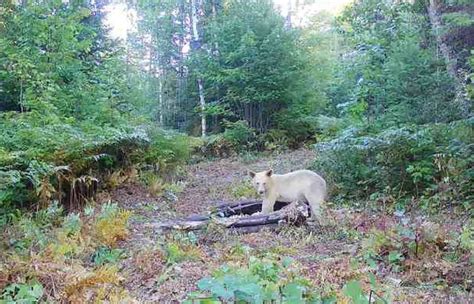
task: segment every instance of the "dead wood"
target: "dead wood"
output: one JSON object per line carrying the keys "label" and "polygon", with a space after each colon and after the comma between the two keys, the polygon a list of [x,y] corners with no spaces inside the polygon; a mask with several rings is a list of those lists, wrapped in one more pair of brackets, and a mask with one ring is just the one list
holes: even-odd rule
{"label": "dead wood", "polygon": [[300,225],[305,222],[309,214],[309,207],[304,203],[297,202],[291,203],[277,202],[275,205],[275,211],[269,214],[261,214],[262,201],[245,201],[234,203],[222,203],[207,215],[192,215],[184,219],[170,221],[166,223],[161,223],[156,226],[165,229],[192,230],[202,229],[211,221],[212,221],[226,228],[232,228],[245,233],[257,231],[265,227],[273,229],[282,224]]}

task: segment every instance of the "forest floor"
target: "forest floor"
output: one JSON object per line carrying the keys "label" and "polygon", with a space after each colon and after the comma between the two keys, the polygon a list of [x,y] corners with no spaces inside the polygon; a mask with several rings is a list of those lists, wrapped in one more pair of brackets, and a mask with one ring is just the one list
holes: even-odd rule
{"label": "forest floor", "polygon": [[[257,233],[243,234],[216,229],[210,229],[190,234],[179,232],[163,232],[156,228],[160,222],[170,219],[208,211],[211,207],[222,201],[236,201],[250,193],[246,169],[263,170],[272,167],[277,174],[309,167],[316,156],[311,150],[302,149],[273,155],[238,157],[201,162],[185,167],[185,176],[176,195],[153,196],[140,184],[126,184],[113,191],[109,197],[134,214],[130,221],[129,238],[120,245],[127,252],[127,256],[121,263],[121,273],[130,295],[144,303],[178,303],[183,301],[191,291],[197,290],[196,282],[224,264],[233,261],[242,249],[256,256],[268,253],[291,257],[298,263],[301,276],[307,279],[323,293],[342,289],[345,283],[353,279],[368,283],[370,273],[374,273],[385,295],[398,303],[468,303],[472,297],[472,281],[466,280],[473,273],[472,264],[460,257],[453,263],[441,257],[440,250],[435,250],[433,255],[423,255],[412,261],[405,261],[403,268],[393,264],[381,263],[375,268],[370,268],[362,260],[368,245],[369,233],[376,229],[383,232],[389,231],[400,223],[400,218],[391,212],[359,207],[346,208],[329,205],[328,216],[330,224],[323,227],[304,226],[300,227],[283,227],[277,231],[263,230]],[[459,220],[433,216],[427,219],[423,216],[422,221],[439,228],[437,222],[441,223],[446,231],[460,229]],[[163,253],[163,247],[168,253],[168,258]]]}

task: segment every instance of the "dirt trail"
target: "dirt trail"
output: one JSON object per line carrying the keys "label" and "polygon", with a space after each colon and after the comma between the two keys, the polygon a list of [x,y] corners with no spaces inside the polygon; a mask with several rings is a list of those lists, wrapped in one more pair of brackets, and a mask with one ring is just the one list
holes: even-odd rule
{"label": "dirt trail", "polygon": [[[264,231],[252,234],[236,235],[221,231],[204,233],[197,236],[197,245],[185,250],[189,257],[168,264],[162,250],[171,244],[180,244],[187,235],[178,233],[163,234],[157,231],[155,225],[164,220],[204,212],[219,201],[236,200],[231,190],[243,184],[247,178],[246,169],[263,170],[272,167],[277,174],[309,167],[315,158],[314,152],[304,149],[277,155],[255,158],[251,157],[224,159],[196,164],[187,166],[183,192],[179,193],[175,199],[151,196],[141,185],[125,185],[114,191],[111,198],[125,208],[133,210],[134,216],[130,224],[130,237],[122,245],[128,257],[122,261],[121,267],[126,286],[130,293],[142,303],[178,303],[184,300],[189,292],[196,290],[196,281],[229,260],[229,253],[234,246],[246,246],[256,253],[270,252],[293,257],[301,266],[302,274],[316,286],[328,285],[339,286],[367,271],[367,269],[354,269],[350,261],[361,249],[360,239],[351,236],[344,227],[355,227],[365,230],[393,222],[394,218],[381,214],[362,214],[346,209],[332,210],[330,214],[335,225],[330,228],[316,230],[306,227],[284,229],[278,233],[273,231]],[[394,286],[407,300],[400,303],[429,302],[435,298],[442,302],[464,303],[465,298],[452,297],[446,293],[419,290]],[[384,279],[389,284],[399,281],[397,274],[387,273]]]}
{"label": "dirt trail", "polygon": [[[134,216],[130,224],[130,237],[122,246],[128,253],[128,258],[123,262],[124,273],[129,289],[134,296],[143,302],[176,303],[183,300],[188,292],[195,289],[195,282],[221,262],[218,256],[222,254],[220,246],[224,249],[227,245],[239,242],[261,249],[279,245],[284,242],[284,238],[279,240],[273,236],[269,236],[270,232],[232,237],[232,239],[212,244],[203,244],[199,246],[202,251],[201,260],[180,263],[171,267],[165,267],[161,258],[154,260],[151,256],[158,254],[157,248],[165,242],[162,235],[155,231],[154,225],[164,220],[204,212],[221,201],[235,200],[230,190],[248,180],[247,169],[262,170],[272,167],[277,173],[284,173],[293,170],[308,168],[316,156],[312,150],[303,149],[285,153],[256,158],[251,157],[222,159],[214,161],[208,161],[187,166],[186,171],[187,175],[184,179],[184,192],[177,194],[177,200],[173,202],[150,195],[146,189],[136,184],[127,184],[114,191],[111,198],[125,208],[133,210]],[[324,253],[328,248],[319,248],[318,252]]]}

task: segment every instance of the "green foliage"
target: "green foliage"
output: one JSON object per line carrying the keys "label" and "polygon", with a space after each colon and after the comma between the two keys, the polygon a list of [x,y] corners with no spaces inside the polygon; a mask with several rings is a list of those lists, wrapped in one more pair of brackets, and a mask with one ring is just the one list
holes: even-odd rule
{"label": "green foliage", "polygon": [[[162,173],[170,174],[179,165],[186,161],[190,153],[186,136],[169,133],[147,127],[149,121],[137,114],[141,96],[135,86],[129,85],[128,68],[123,60],[123,49],[107,36],[107,30],[102,25],[103,14],[97,6],[87,3],[64,3],[60,1],[50,1],[44,4],[30,3],[26,6],[2,4],[0,11],[0,19],[4,21],[0,27],[0,84],[0,214],[2,223],[8,221],[16,214],[16,208],[38,203],[43,207],[52,199],[60,200],[71,195],[69,188],[79,188],[78,183],[88,187],[87,192],[77,194],[90,200],[91,187],[102,177],[113,171],[136,164],[159,164]],[[70,207],[81,202],[73,201]]]}
{"label": "green foliage", "polygon": [[275,151],[275,150],[279,151],[283,150],[289,146],[290,142],[290,138],[288,137],[288,133],[286,130],[274,129],[270,129],[262,135],[259,137],[262,138],[263,136],[263,143],[265,150],[270,151]]}
{"label": "green foliage", "polygon": [[64,209],[56,202],[52,202],[47,208],[40,210],[34,214],[19,214],[11,220],[8,224],[13,224],[16,229],[16,235],[9,240],[11,246],[20,254],[27,253],[28,248],[37,248],[44,249],[51,241],[51,236],[47,233],[51,228],[60,227],[64,230],[67,235],[77,233],[80,229],[80,219],[77,214],[73,214],[70,216],[64,218]]}
{"label": "green foliage", "polygon": [[31,304],[36,303],[42,298],[43,294],[43,286],[38,283],[33,283],[29,284],[12,284],[6,287],[1,294],[0,299],[2,302],[10,304],[19,303]]}
{"label": "green foliage", "polygon": [[95,19],[100,17],[86,5],[68,5],[55,1],[51,1],[46,4],[30,4],[25,10],[18,6],[8,6],[1,10],[2,18],[5,22],[2,28],[0,58],[6,68],[0,76],[5,87],[0,98],[8,110],[32,111],[52,119],[56,116],[64,116],[72,120],[89,120],[100,124],[107,123],[116,124],[121,119],[119,105],[127,93],[126,80],[119,58],[119,49],[105,37],[105,32]]}
{"label": "green foliage", "polygon": [[264,301],[282,300],[286,303],[299,303],[308,299],[309,291],[308,282],[298,277],[297,273],[291,273],[290,266],[293,260],[286,258],[278,262],[270,258],[265,258],[259,259],[251,256],[246,267],[239,267],[223,266],[214,272],[213,276],[209,278],[204,278],[197,282],[199,290],[209,292],[214,300],[221,299],[225,301],[243,301],[251,303],[260,303]]}
{"label": "green foliage", "polygon": [[78,233],[81,229],[82,223],[79,214],[71,213],[64,218],[63,227],[64,231],[65,230],[67,235],[73,235]]}
{"label": "green foliage", "polygon": [[419,13],[415,7],[405,2],[398,5],[392,5],[387,2],[361,0],[346,9],[338,21],[338,29],[354,49],[342,62],[341,67],[343,74],[337,75],[337,85],[346,90],[343,96],[333,95],[333,101],[343,114],[357,121],[366,121],[379,124],[378,127],[397,126],[407,123],[449,122],[460,118],[460,110],[452,100],[454,96],[454,85],[443,63],[437,59],[435,48],[424,41],[429,40],[426,17]]}
{"label": "green foliage", "polygon": [[[374,136],[362,136],[360,131],[348,132],[344,135],[331,141],[316,145],[319,155],[314,167],[318,171],[322,171],[333,186],[332,193],[338,197],[364,198],[375,192],[383,192],[388,188],[394,194],[400,195],[409,194],[420,195],[425,192],[439,192],[441,185],[447,183],[456,189],[450,188],[447,194],[452,191],[468,200],[472,199],[472,191],[468,188],[466,183],[472,183],[472,144],[472,122],[468,120],[450,124],[429,125],[422,127],[408,127],[386,131]],[[443,154],[443,164],[437,159]]]}
{"label": "green foliage", "polygon": [[224,157],[229,156],[236,153],[240,153],[246,151],[258,149],[258,142],[255,130],[249,127],[247,122],[239,120],[235,122],[225,121],[223,123],[225,130],[222,134],[215,135],[208,138],[205,144],[205,150],[211,152],[212,155]]}
{"label": "green foliage", "polygon": [[454,94],[453,83],[441,62],[436,60],[432,50],[421,49],[419,38],[406,38],[393,44],[389,57],[383,68],[385,81],[385,93],[386,101],[381,105],[389,109],[384,117],[385,125],[396,125],[409,122],[420,124],[434,122],[452,121],[460,117],[459,110],[452,101]]}
{"label": "green foliage", "polygon": [[326,141],[334,138],[341,133],[344,128],[347,127],[348,122],[346,120],[339,118],[321,115],[317,118],[318,126],[318,137],[319,141]]}
{"label": "green foliage", "polygon": [[236,199],[241,199],[245,198],[246,199],[253,198],[257,198],[258,196],[253,186],[249,180],[245,180],[247,181],[240,183],[236,185],[231,186],[231,192],[232,196]]}
{"label": "green foliage", "polygon": [[465,12],[454,12],[452,13],[448,13],[443,15],[443,21],[447,23],[449,26],[466,27],[473,25],[474,25],[474,19],[469,13]]}
{"label": "green foliage", "polygon": [[98,247],[92,256],[92,260],[95,265],[100,266],[106,264],[113,264],[117,263],[120,259],[124,257],[124,251],[121,249],[114,249],[103,246],[102,247]]}
{"label": "green foliage", "polygon": [[[250,127],[260,132],[266,131],[270,125],[278,125],[273,119],[279,110],[292,107],[291,113],[292,117],[301,111],[303,107],[314,107],[315,102],[313,86],[306,71],[310,64],[309,58],[303,47],[299,47],[300,41],[300,34],[295,30],[289,30],[284,28],[284,19],[272,6],[271,1],[263,0],[244,1],[237,0],[226,2],[225,6],[215,18],[210,18],[204,29],[205,39],[209,46],[218,45],[218,57],[211,52],[207,53],[195,53],[192,62],[193,68],[199,66],[200,73],[203,77],[207,85],[206,96],[209,100],[218,100],[221,107],[226,109],[224,116],[233,121],[245,120]],[[286,130],[294,131],[294,127]],[[288,124],[283,125],[287,128]]]}
{"label": "green foliage", "polygon": [[352,300],[352,303],[357,304],[362,304],[367,302],[367,297],[364,293],[361,286],[360,282],[356,281],[350,281],[345,285],[344,290],[344,294]]}
{"label": "green foliage", "polygon": [[223,138],[229,142],[233,147],[239,151],[243,150],[251,144],[255,137],[255,133],[253,129],[248,127],[248,123],[244,121],[230,122],[224,122],[225,130],[223,134]]}
{"label": "green foliage", "polygon": [[459,244],[461,248],[469,252],[474,253],[474,221],[470,220],[463,228],[462,226],[462,230],[459,236]]}
{"label": "green foliage", "polygon": [[160,173],[165,174],[173,172],[181,165],[182,165],[189,159],[191,151],[190,147],[189,138],[185,135],[169,131],[164,131],[156,128],[152,128],[147,132],[150,139],[150,144],[144,147],[143,151],[137,151],[132,157],[133,160],[137,162],[142,162],[146,164],[153,164]]}
{"label": "green foliage", "polygon": [[168,242],[165,246],[165,250],[167,259],[167,263],[173,264],[188,260],[195,260],[199,259],[201,255],[199,249],[192,242],[192,238],[191,240],[187,239],[188,242],[184,242],[183,243],[183,238],[179,241]]}

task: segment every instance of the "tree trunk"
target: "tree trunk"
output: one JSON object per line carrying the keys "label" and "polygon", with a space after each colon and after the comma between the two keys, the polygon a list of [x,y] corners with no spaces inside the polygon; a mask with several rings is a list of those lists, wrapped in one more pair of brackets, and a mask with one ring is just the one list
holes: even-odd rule
{"label": "tree trunk", "polygon": [[456,59],[453,53],[448,45],[444,42],[441,34],[442,30],[442,24],[440,15],[439,0],[429,0],[428,13],[433,33],[435,37],[437,44],[438,49],[445,61],[448,74],[454,79],[455,83],[455,92],[456,94],[455,101],[459,106],[464,116],[468,116],[470,112],[470,102],[467,96],[467,92],[466,87],[463,81],[458,74],[456,67]]}
{"label": "tree trunk", "polygon": [[160,126],[163,126],[163,85],[162,74],[161,72],[158,78],[158,87],[159,101],[158,99],[159,105],[159,122]]}
{"label": "tree trunk", "polygon": [[202,80],[201,78],[198,78],[198,82],[199,96],[201,111],[201,123],[202,137],[205,137],[206,135],[206,124],[207,126],[205,111],[205,106],[204,89],[203,85]]}
{"label": "tree trunk", "polygon": [[[178,37],[178,49],[179,53],[178,72],[177,77],[176,98],[176,102],[180,110],[184,108],[183,100],[184,100],[183,96],[184,88],[184,55],[183,51],[185,32],[185,21],[186,17],[184,4],[184,0],[180,0],[178,9],[179,11],[179,15],[180,31]],[[182,113],[179,114],[179,119],[176,127],[180,130],[187,124],[186,119],[186,115]]]}
{"label": "tree trunk", "polygon": [[286,27],[288,28],[292,28],[293,24],[292,23],[292,16],[293,12],[292,5],[292,0],[288,0],[287,4],[288,6],[287,8],[288,10],[286,18]]}
{"label": "tree trunk", "polygon": [[[219,53],[219,46],[218,44],[216,35],[214,33],[214,44],[212,54],[217,57]],[[217,6],[216,2],[219,0],[213,0],[212,3],[212,16],[214,20],[215,21],[216,21],[217,15]]]}
{"label": "tree trunk", "polygon": [[[198,86],[199,98],[201,110],[201,133],[202,137],[206,137],[206,125],[205,104],[206,106],[205,99],[203,82],[201,78],[202,77],[198,77]],[[196,0],[191,0],[192,10],[192,19],[193,39],[196,45],[200,45],[200,39],[198,29],[197,27],[198,23],[198,15],[197,4]],[[198,51],[199,47],[195,49]]]}

